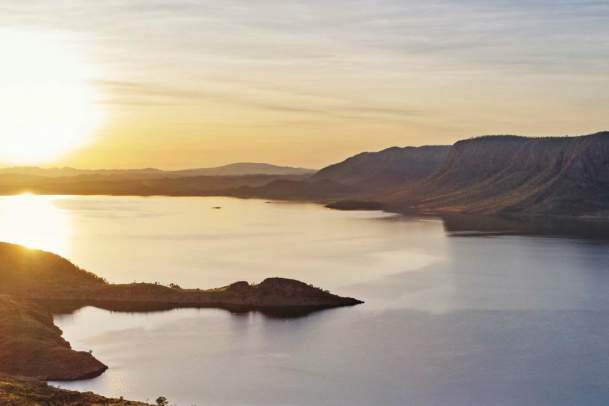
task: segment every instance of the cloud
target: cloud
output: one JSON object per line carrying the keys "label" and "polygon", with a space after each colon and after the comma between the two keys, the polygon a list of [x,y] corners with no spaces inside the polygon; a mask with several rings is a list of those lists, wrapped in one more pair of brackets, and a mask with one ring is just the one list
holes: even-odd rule
{"label": "cloud", "polygon": [[255,98],[248,98],[241,95],[225,94],[192,89],[184,89],[149,83],[118,81],[98,80],[93,81],[93,85],[104,89],[111,96],[103,102],[107,104],[121,106],[150,106],[193,105],[204,103],[217,103],[287,114],[302,115],[312,115],[339,118],[349,118],[353,119],[374,116],[391,116],[395,118],[405,119],[413,117],[419,113],[412,110],[370,105],[356,105],[347,103],[318,105],[291,105],[288,99],[285,103],[269,102],[262,96]]}

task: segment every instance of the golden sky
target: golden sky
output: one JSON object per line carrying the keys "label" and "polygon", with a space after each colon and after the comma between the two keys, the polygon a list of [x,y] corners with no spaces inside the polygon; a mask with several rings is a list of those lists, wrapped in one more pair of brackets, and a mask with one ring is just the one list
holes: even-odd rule
{"label": "golden sky", "polygon": [[29,1],[0,0],[0,51],[9,63],[0,68],[0,107],[7,120],[0,120],[0,135],[6,148],[0,157],[4,164],[67,165],[84,168],[122,168],[145,167],[178,168],[212,166],[238,161],[252,161],[318,168],[361,151],[396,146],[449,143],[475,135],[492,134],[556,135],[589,133],[608,128],[609,94],[609,4],[605,1],[547,0],[332,0],[225,0],[117,0],[98,2],[80,0]]}

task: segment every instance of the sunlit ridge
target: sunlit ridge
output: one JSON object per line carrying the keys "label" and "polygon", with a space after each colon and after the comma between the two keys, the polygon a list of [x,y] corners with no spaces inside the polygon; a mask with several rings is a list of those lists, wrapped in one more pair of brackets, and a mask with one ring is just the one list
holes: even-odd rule
{"label": "sunlit ridge", "polygon": [[38,196],[30,194],[21,194],[23,195],[0,197],[0,241],[18,244],[31,248],[46,250],[64,256],[69,255],[69,242],[70,226],[69,215],[54,204],[59,197],[53,196]]}

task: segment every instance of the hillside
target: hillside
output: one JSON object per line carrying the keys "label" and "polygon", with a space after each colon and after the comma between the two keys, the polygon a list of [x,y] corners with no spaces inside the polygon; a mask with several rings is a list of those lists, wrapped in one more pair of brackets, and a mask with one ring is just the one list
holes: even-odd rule
{"label": "hillside", "polygon": [[83,290],[106,286],[105,280],[79,268],[67,260],[57,255],[43,251],[31,249],[17,245],[0,242],[0,293],[21,295],[34,294],[38,290],[45,292],[60,291],[73,288]]}
{"label": "hillside", "polygon": [[54,254],[6,243],[0,243],[0,294],[11,295],[16,298],[63,307],[79,307],[93,305],[104,308],[129,311],[139,311],[178,307],[213,307],[236,308],[246,310],[294,307],[314,309],[353,305],[362,303],[355,299],[341,297],[295,280],[280,278],[268,278],[258,284],[239,282],[225,287],[205,290],[199,289],[185,289],[149,283],[111,284],[96,276],[79,268],[65,259]]}
{"label": "hillside", "polygon": [[609,131],[581,137],[531,138],[511,136],[489,136],[460,141],[453,146],[444,165],[434,175],[412,188],[406,188],[396,193],[389,194],[382,198],[393,206],[418,212],[437,213],[500,214],[527,215],[600,216],[609,215]]}
{"label": "hillside", "polygon": [[152,406],[141,402],[128,401],[121,399],[112,399],[100,396],[89,392],[83,393],[59,389],[50,386],[43,381],[37,379],[11,376],[0,374],[0,405],[7,406]]}
{"label": "hillside", "polygon": [[206,290],[196,289],[184,289],[177,286],[168,287],[150,283],[111,284],[54,254],[6,243],[0,243],[0,373],[18,376],[26,376],[46,380],[71,380],[92,378],[103,373],[108,368],[87,352],[74,351],[68,342],[63,339],[61,330],[55,326],[50,312],[72,311],[85,306],[94,306],[111,310],[136,312],[188,307],[202,308],[211,307],[240,311],[255,310],[278,316],[298,316],[318,310],[342,306],[352,306],[363,302],[352,298],[341,297],[299,281],[281,278],[268,278],[258,284],[237,282],[224,287]]}
{"label": "hillside", "polygon": [[296,181],[301,180],[302,176],[275,175],[219,176],[144,177],[116,175],[97,175],[84,175],[65,177],[50,177],[26,175],[0,175],[0,195],[17,194],[27,192],[39,194],[90,195],[131,195],[148,196],[153,195],[184,196],[232,195],[236,189],[244,187],[261,187],[275,181]]}
{"label": "hillside", "polygon": [[35,377],[46,380],[69,380],[89,378],[98,376],[108,368],[87,352],[81,352],[72,350],[68,342],[63,339],[61,330],[54,325],[52,317],[46,310],[31,303],[21,301],[8,296],[0,295],[0,372],[8,374]]}
{"label": "hillside", "polygon": [[[451,146],[393,147],[377,152],[362,153],[322,169],[314,174],[276,175],[267,174],[228,176],[223,174],[251,172],[256,169],[272,172],[277,168],[264,164],[242,163],[219,168],[166,172],[155,170],[131,170],[128,175],[103,171],[73,176],[39,176],[27,171],[22,174],[0,174],[0,194],[14,194],[29,192],[42,194],[207,196],[214,195],[323,202],[334,208],[347,209],[384,209],[399,212],[440,215],[453,214],[509,215],[514,216],[556,216],[606,218],[609,214],[609,131],[586,136],[536,138],[508,135],[486,136],[460,141]],[[211,173],[224,176],[200,176],[201,173]],[[296,167],[296,173],[304,171]]]}
{"label": "hillside", "polygon": [[421,147],[393,147],[377,152],[366,152],[356,155],[336,164],[323,168],[313,176],[313,179],[330,181],[345,185],[349,185],[370,192],[389,189],[394,187],[411,185],[435,173],[445,161],[450,149],[450,146],[425,146]]}
{"label": "hillside", "polygon": [[315,170],[295,167],[280,166],[264,163],[240,162],[217,167],[192,169],[176,171],[170,173],[177,176],[233,176],[256,175],[290,175],[292,176],[307,175],[315,173]]}

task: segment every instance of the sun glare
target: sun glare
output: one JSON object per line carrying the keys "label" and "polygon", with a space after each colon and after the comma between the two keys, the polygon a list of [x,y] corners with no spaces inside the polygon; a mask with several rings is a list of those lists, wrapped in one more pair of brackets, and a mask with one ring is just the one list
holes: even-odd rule
{"label": "sun glare", "polygon": [[68,217],[63,210],[55,206],[55,196],[37,196],[29,194],[22,195],[0,197],[0,241],[6,241],[32,248],[47,250],[62,255],[69,254],[68,236],[70,230]]}
{"label": "sun glare", "polygon": [[18,32],[0,29],[0,110],[1,114],[0,127],[0,163],[19,164],[32,164],[49,162],[81,146],[89,141],[101,118],[101,113],[95,103],[95,90],[90,83],[90,68],[84,61],[78,49],[63,37],[47,33]]}

